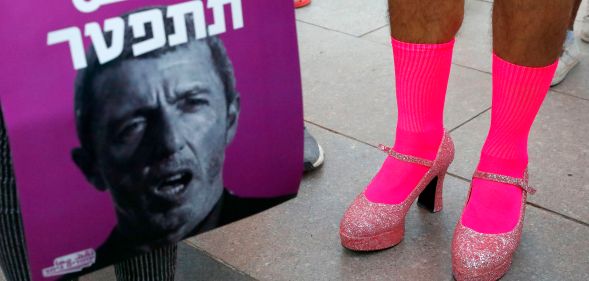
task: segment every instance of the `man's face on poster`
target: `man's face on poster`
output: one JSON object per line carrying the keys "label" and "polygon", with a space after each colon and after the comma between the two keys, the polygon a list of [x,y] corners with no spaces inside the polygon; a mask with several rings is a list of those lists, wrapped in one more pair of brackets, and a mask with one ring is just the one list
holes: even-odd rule
{"label": "man's face on poster", "polygon": [[225,94],[226,89],[212,59],[211,51],[206,43],[197,41],[173,51],[154,58],[130,59],[102,71],[93,79],[92,88],[95,94],[93,106],[92,138],[94,157],[92,181],[97,188],[110,190],[117,209],[120,231],[137,234],[146,231],[145,235],[156,237],[163,243],[175,242],[183,238],[200,222],[204,219],[219,199],[223,191],[222,174],[225,148],[234,135],[239,107],[239,100],[228,101]]}

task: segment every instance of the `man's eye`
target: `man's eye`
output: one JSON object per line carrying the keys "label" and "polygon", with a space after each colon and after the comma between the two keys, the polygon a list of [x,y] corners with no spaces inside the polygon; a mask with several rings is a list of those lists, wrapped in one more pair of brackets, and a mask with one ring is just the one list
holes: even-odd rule
{"label": "man's eye", "polygon": [[209,104],[208,100],[194,96],[189,96],[184,98],[180,101],[178,105],[181,110],[187,112],[195,112],[199,107],[204,106]]}
{"label": "man's eye", "polygon": [[132,143],[136,141],[141,139],[146,126],[146,121],[141,119],[139,120],[134,120],[124,125],[117,135],[117,141],[121,143]]}

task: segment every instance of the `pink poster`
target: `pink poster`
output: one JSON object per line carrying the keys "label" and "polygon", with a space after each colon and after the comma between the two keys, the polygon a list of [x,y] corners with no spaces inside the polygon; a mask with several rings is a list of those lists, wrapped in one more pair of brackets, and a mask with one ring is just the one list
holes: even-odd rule
{"label": "pink poster", "polygon": [[[270,202],[296,194],[302,173],[303,132],[301,87],[292,1],[288,0],[158,0],[86,0],[44,1],[23,0],[0,3],[0,41],[4,47],[0,72],[4,82],[0,86],[0,100],[8,135],[24,227],[28,259],[33,280],[56,280],[65,275],[86,273],[159,246],[177,242],[198,232],[221,202]],[[240,210],[225,203],[227,216],[238,217]],[[240,204],[250,211],[253,205]]]}

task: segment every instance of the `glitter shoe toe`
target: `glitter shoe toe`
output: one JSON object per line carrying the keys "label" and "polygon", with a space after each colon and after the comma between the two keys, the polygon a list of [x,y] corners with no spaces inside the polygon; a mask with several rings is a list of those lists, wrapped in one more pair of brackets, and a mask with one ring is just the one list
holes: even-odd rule
{"label": "glitter shoe toe", "polygon": [[340,224],[340,236],[342,245],[346,248],[357,251],[369,251],[385,249],[393,246],[401,242],[403,238],[405,217],[409,209],[417,197],[419,205],[433,212],[439,212],[442,208],[442,191],[444,176],[454,156],[454,145],[449,135],[445,133],[435,160],[432,161],[398,153],[388,147],[383,146],[379,147],[390,156],[400,160],[429,167],[429,169],[417,185],[404,201],[398,204],[385,204],[372,202],[367,199],[364,192],[360,193],[344,214]]}
{"label": "glitter shoe toe", "polygon": [[463,225],[461,217],[456,227],[452,243],[452,268],[454,276],[457,281],[492,281],[500,279],[509,269],[512,261],[512,257],[518,246],[522,232],[526,198],[527,193],[533,194],[536,191],[528,185],[528,177],[526,172],[523,179],[519,179],[500,175],[476,171],[474,177],[514,185],[520,187],[525,191],[523,194],[519,220],[514,229],[508,232],[496,234],[491,234],[481,233]]}

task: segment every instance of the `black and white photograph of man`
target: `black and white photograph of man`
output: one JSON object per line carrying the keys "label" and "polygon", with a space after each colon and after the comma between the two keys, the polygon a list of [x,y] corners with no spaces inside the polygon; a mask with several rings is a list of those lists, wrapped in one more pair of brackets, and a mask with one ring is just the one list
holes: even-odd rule
{"label": "black and white photograph of man", "polygon": [[[93,50],[88,51],[88,67],[78,72],[75,88],[75,115],[80,146],[72,149],[72,158],[90,183],[100,191],[108,191],[114,202],[117,224],[106,242],[97,249],[97,262],[93,267],[98,267],[121,254],[146,252],[156,247],[177,242],[197,232],[219,202],[224,193],[222,173],[225,150],[235,136],[240,108],[240,99],[236,89],[233,68],[221,40],[215,36],[197,40],[192,35],[188,43],[172,47],[167,46],[138,57],[133,56],[131,47],[134,42],[131,32],[127,32],[123,53],[120,57],[106,64],[100,64]],[[165,30],[171,33],[169,20]],[[194,32],[187,24],[189,35]]]}

